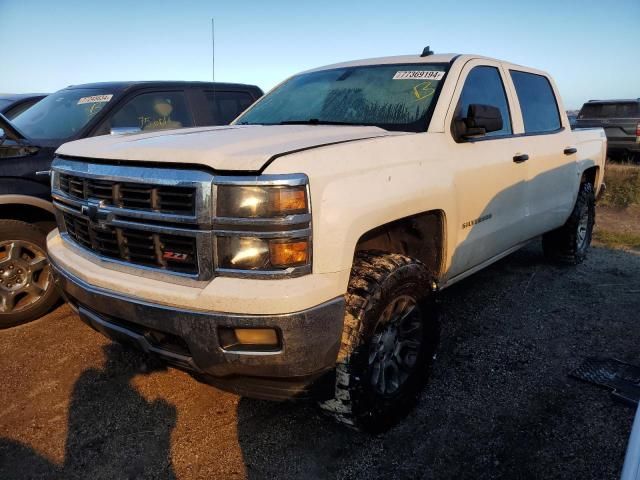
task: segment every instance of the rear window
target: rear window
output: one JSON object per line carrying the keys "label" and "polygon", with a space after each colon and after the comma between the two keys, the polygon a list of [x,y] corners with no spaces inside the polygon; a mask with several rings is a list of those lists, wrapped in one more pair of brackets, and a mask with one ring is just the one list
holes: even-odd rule
{"label": "rear window", "polygon": [[640,103],[636,102],[613,102],[611,103],[588,103],[583,106],[579,114],[578,118],[582,119],[595,118],[636,118],[640,117]]}
{"label": "rear window", "polygon": [[525,129],[525,133],[540,133],[551,132],[559,129],[561,125],[559,113],[554,92],[547,78],[541,75],[517,71],[510,71],[511,76],[516,90],[522,113]]}

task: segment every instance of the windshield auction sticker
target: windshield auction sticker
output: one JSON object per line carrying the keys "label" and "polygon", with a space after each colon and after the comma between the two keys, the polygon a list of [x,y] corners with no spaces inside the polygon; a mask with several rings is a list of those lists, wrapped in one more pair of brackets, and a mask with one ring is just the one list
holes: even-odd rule
{"label": "windshield auction sticker", "polygon": [[82,104],[95,103],[103,103],[108,102],[112,99],[113,95],[114,94],[108,94],[106,95],[100,95],[85,97],[80,98],[77,103],[78,105]]}
{"label": "windshield auction sticker", "polygon": [[393,77],[394,80],[423,80],[421,79],[430,80],[440,80],[443,78],[445,71],[397,71]]}

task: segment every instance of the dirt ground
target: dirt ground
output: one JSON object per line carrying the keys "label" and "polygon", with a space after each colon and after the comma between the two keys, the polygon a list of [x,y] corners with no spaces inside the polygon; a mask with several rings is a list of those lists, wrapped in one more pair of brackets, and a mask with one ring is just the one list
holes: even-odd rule
{"label": "dirt ground", "polygon": [[597,211],[597,227],[604,230],[624,233],[628,233],[640,236],[640,205],[633,204],[625,208],[603,207],[599,207]]}
{"label": "dirt ground", "polygon": [[566,374],[588,356],[613,357],[640,364],[640,254],[594,248],[584,265],[565,269],[544,261],[538,244],[533,244],[442,293],[442,339],[432,377],[416,410],[403,422],[388,433],[374,437],[347,430],[319,414],[312,405],[304,403],[271,403],[241,398],[198,383],[179,370],[157,370],[139,354],[121,349],[85,326],[64,306],[35,323],[0,332],[0,478],[80,478],[93,480],[111,478],[404,478],[613,479],[619,477],[634,410],[613,401],[605,390],[568,378]]}

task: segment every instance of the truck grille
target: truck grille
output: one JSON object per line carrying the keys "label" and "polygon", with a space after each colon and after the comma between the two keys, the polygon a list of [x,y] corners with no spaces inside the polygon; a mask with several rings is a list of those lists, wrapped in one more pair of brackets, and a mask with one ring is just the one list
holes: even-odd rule
{"label": "truck grille", "polygon": [[150,232],[128,228],[119,228],[108,225],[98,226],[85,217],[78,216],[67,213],[62,213],[63,219],[68,235],[79,244],[105,257],[125,261],[133,264],[164,269],[176,272],[191,274],[198,274],[198,269],[196,239],[192,237]]}
{"label": "truck grille", "polygon": [[195,208],[195,189],[191,187],[184,187],[120,182],[75,176],[67,174],[60,174],[59,189],[73,198],[84,200],[91,198],[101,200],[107,205],[111,205],[121,208],[146,210],[163,213],[178,214],[194,214]]}

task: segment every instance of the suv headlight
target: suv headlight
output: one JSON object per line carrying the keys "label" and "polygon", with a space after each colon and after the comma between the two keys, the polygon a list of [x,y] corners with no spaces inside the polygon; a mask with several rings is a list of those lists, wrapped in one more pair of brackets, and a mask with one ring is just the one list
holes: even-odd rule
{"label": "suv headlight", "polygon": [[311,216],[307,177],[303,175],[263,175],[249,180],[245,177],[219,178],[216,187],[216,217],[214,221],[216,241],[216,269],[221,275],[266,276],[295,276],[311,272]]}

